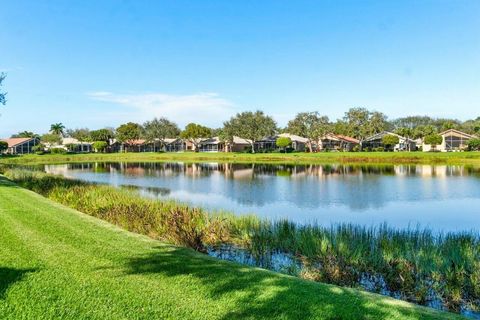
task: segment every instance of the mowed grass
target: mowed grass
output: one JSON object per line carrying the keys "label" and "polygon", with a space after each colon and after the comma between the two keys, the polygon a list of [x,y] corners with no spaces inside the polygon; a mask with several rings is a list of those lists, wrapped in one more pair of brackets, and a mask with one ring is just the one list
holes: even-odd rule
{"label": "mowed grass", "polygon": [[32,192],[21,188],[0,177],[0,319],[292,319],[460,319],[457,315],[445,313],[361,291],[316,283],[214,259],[191,250],[164,244],[150,238],[125,231],[99,220],[55,203]]}
{"label": "mowed grass", "polygon": [[170,153],[159,153],[147,152],[145,153],[118,153],[102,154],[98,153],[84,154],[71,154],[61,155],[57,154],[37,155],[27,155],[15,157],[0,156],[0,163],[11,164],[33,164],[79,162],[104,161],[141,162],[170,161],[193,162],[226,162],[249,163],[339,163],[351,164],[360,163],[385,164],[463,164],[480,165],[480,152],[461,152],[439,153],[415,152],[332,152],[310,153],[258,153],[254,154],[244,153],[198,153],[192,152]]}

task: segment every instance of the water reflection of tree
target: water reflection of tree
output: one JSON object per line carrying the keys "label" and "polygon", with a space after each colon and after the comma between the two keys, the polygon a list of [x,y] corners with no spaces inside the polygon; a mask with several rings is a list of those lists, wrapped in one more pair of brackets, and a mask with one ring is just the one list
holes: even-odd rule
{"label": "water reflection of tree", "polygon": [[439,185],[434,183],[427,189],[413,179],[400,179],[403,178],[436,178],[470,176],[480,177],[480,168],[471,166],[393,165],[358,165],[328,164],[320,165],[220,163],[152,163],[144,162],[128,163],[107,162],[103,163],[78,163],[67,165],[70,170],[123,173],[128,176],[149,177],[160,177],[157,183],[174,190],[181,187],[190,192],[205,194],[215,191],[234,202],[245,205],[263,206],[283,200],[292,203],[301,208],[310,208],[327,207],[333,205],[345,205],[354,210],[361,210],[381,207],[392,201],[414,201],[434,197],[434,193],[444,192]]}

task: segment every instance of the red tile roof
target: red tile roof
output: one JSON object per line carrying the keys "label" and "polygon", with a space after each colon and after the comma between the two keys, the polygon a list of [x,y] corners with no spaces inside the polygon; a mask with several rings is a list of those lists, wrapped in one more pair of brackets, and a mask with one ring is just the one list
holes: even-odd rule
{"label": "red tile roof", "polygon": [[340,139],[344,140],[348,142],[355,143],[359,143],[360,141],[352,137],[341,135],[337,134],[336,136]]}
{"label": "red tile roof", "polygon": [[146,140],[142,139],[138,139],[136,140],[130,140],[125,142],[129,145],[141,145],[145,144]]}
{"label": "red tile roof", "polygon": [[10,138],[8,139],[1,139],[1,141],[7,142],[9,148],[12,147],[16,146],[20,144],[22,144],[33,139],[34,138]]}

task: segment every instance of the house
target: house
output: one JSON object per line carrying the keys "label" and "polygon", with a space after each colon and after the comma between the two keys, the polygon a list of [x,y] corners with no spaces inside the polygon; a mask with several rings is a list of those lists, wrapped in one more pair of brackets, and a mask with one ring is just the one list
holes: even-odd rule
{"label": "house", "polygon": [[392,151],[412,151],[416,150],[416,142],[413,140],[388,131],[384,131],[379,133],[365,139],[362,143],[362,149],[368,149],[372,150],[381,147],[386,147],[383,143],[383,138],[388,135],[390,135],[398,137],[399,141],[396,145],[391,148]]}
{"label": "house", "polygon": [[306,146],[308,142],[308,139],[303,137],[287,133],[284,133],[272,136],[271,136],[255,142],[255,150],[272,151],[278,149],[276,142],[279,137],[283,137],[290,138],[292,142],[291,148],[295,151],[301,152],[306,150]]}
{"label": "house", "polygon": [[255,151],[272,151],[276,149],[277,148],[276,144],[276,140],[277,140],[276,136],[269,136],[271,137],[266,137],[262,139],[255,142],[254,145]]}
{"label": "house", "polygon": [[185,141],[179,138],[167,138],[164,140],[165,144],[165,151],[168,152],[181,152],[185,150],[186,149],[186,145]]}
{"label": "house", "polygon": [[7,150],[6,151],[7,154],[26,154],[33,153],[33,147],[39,144],[40,144],[40,142],[39,138],[34,137],[36,138],[16,138],[2,139],[1,141],[7,142],[8,146]]}
{"label": "house", "polygon": [[198,151],[201,152],[214,152],[225,151],[225,142],[221,141],[219,137],[213,137],[211,138],[205,139],[201,141],[198,145]]}
{"label": "house", "polygon": [[283,137],[290,138],[292,142],[292,144],[291,146],[294,151],[298,151],[301,152],[306,150],[306,146],[308,142],[308,139],[300,136],[287,133],[283,133],[276,136],[276,139],[280,138],[278,137]]}
{"label": "house", "polygon": [[331,133],[327,134],[319,140],[318,147],[318,151],[328,151],[332,150],[341,151],[353,151],[354,148],[360,144],[360,141],[354,138],[347,136],[336,134]]}
{"label": "house", "polygon": [[245,139],[235,136],[234,135],[233,141],[229,142],[221,140],[219,137],[215,137],[207,139],[202,140],[199,144],[199,152],[242,152],[246,150],[251,147],[250,140]]}
{"label": "house", "polygon": [[[435,146],[435,150],[444,152],[457,151],[462,151],[467,149],[468,145],[468,141],[473,138],[475,138],[475,136],[460,131],[455,129],[449,129],[439,134],[443,140],[440,145]],[[426,144],[422,144],[422,150],[427,152],[433,150],[433,146]]]}
{"label": "house", "polygon": [[134,140],[131,140],[124,142],[120,145],[120,151],[131,152],[152,152],[155,150],[155,146],[153,142],[148,142],[144,139],[138,139]]}
{"label": "house", "polygon": [[251,149],[251,140],[242,138],[240,137],[234,136],[233,139],[232,143],[229,143],[226,147],[226,151],[231,152],[243,152],[247,150]]}
{"label": "house", "polygon": [[57,146],[53,146],[50,148],[56,147],[63,148],[70,151],[79,152],[91,152],[93,151],[92,142],[81,142],[77,139],[73,138],[63,138],[62,141],[62,145]]}

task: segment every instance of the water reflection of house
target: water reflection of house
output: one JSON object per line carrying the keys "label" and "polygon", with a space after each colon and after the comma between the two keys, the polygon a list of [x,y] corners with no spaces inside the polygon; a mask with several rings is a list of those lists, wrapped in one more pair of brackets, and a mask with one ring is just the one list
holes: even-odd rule
{"label": "water reflection of house", "polygon": [[[468,145],[468,141],[473,138],[475,138],[475,136],[465,133],[455,129],[449,129],[439,134],[442,138],[442,142],[439,146],[435,146],[435,150],[444,152],[455,151],[462,151],[467,149]],[[431,145],[423,144],[423,151],[433,151],[434,149]]]}

